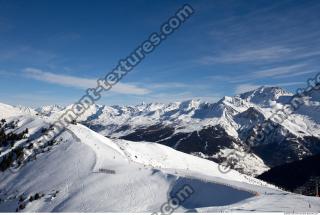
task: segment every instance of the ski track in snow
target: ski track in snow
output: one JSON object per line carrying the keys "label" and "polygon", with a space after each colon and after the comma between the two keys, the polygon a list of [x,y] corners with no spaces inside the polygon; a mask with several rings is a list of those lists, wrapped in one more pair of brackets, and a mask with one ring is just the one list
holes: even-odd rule
{"label": "ski track in snow", "polygon": [[[165,146],[153,143],[141,142],[137,143],[129,141],[109,139],[93,131],[82,125],[69,125],[70,132],[64,132],[60,135],[64,140],[58,145],[54,146],[50,152],[39,154],[36,160],[29,162],[15,174],[6,171],[0,174],[0,190],[5,190],[9,195],[0,194],[0,198],[6,198],[5,202],[0,202],[0,211],[14,211],[18,203],[17,197],[9,200],[9,196],[18,196],[24,192],[28,195],[33,195],[37,192],[44,193],[45,197],[27,204],[23,212],[125,212],[152,212],[159,211],[162,204],[167,202],[171,191],[178,188],[178,184],[187,182],[196,187],[199,192],[193,196],[177,210],[181,212],[192,210],[203,212],[236,211],[240,212],[253,211],[278,211],[293,212],[320,211],[320,205],[317,198],[307,197],[289,193],[250,177],[241,174],[235,171],[223,174],[218,171],[218,165],[213,162],[180,152]],[[31,131],[35,131],[47,124],[39,120],[29,120],[21,120],[22,128],[29,127]],[[53,190],[60,190],[56,198],[50,199],[49,193]],[[100,168],[114,170],[116,174],[107,174],[99,171]],[[312,207],[308,207],[309,201]]]}

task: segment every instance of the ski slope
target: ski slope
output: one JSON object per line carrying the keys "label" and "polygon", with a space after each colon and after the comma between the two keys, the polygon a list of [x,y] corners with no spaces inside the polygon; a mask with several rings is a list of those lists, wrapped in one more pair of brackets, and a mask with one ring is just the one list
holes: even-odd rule
{"label": "ski slope", "polygon": [[[61,141],[47,152],[38,154],[36,160],[30,161],[17,172],[7,170],[0,173],[0,212],[14,212],[21,203],[25,204],[25,208],[21,209],[22,212],[159,212],[163,204],[169,201],[174,193],[186,184],[192,187],[194,192],[176,211],[181,212],[191,211],[206,212],[235,211],[276,211],[293,212],[320,211],[319,199],[291,194],[258,180],[234,171],[224,174],[218,171],[218,165],[213,162],[180,152],[166,146],[153,143],[143,142],[138,143],[116,139],[109,139],[80,124],[72,125],[58,137]],[[48,123],[34,117],[11,114],[7,121],[19,119],[20,129],[29,128],[31,136],[37,137],[38,130]],[[38,192],[42,198],[31,202],[27,199]],[[23,201],[18,201],[23,195]],[[23,140],[18,144],[23,145]]]}
{"label": "ski slope", "polygon": [[[194,100],[175,102],[165,104],[156,102],[148,104],[144,103],[131,106],[121,106],[93,105],[77,119],[91,129],[105,136],[136,141],[145,141],[158,142],[184,152],[221,163],[231,163],[229,154],[236,151],[244,158],[232,165],[233,169],[254,177],[261,174],[270,168],[320,153],[318,143],[320,139],[319,108],[319,92],[316,91],[303,99],[303,105],[292,113],[284,113],[283,109],[296,96],[279,87],[260,87],[255,90],[231,97],[225,96],[216,103],[211,103]],[[55,105],[40,107],[34,110],[41,117],[45,119],[58,119],[64,112],[72,107],[71,105],[65,107]],[[260,126],[264,124],[269,118],[275,125],[272,134],[261,143],[269,146],[259,146],[255,144],[250,144],[248,140],[256,136]],[[25,110],[28,108],[19,108],[27,112],[33,112]]]}

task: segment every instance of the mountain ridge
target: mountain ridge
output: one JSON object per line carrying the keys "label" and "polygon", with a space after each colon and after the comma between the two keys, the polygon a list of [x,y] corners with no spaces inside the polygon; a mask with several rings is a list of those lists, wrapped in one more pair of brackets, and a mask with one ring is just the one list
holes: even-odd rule
{"label": "mountain ridge", "polygon": [[[320,152],[320,131],[319,114],[311,109],[320,107],[318,100],[318,91],[311,92],[310,96],[305,98],[305,104],[280,124],[269,119],[277,110],[287,104],[294,95],[279,87],[263,87],[231,97],[227,95],[215,103],[204,102],[197,100],[189,100],[180,102],[162,103],[143,103],[133,106],[119,106],[93,105],[81,116],[77,120],[97,132],[107,137],[120,138],[137,141],[151,141],[160,143],[191,154],[195,154],[222,163],[230,163],[235,161],[229,161],[228,154],[233,151],[239,151],[244,154],[244,159],[239,159],[235,164],[229,165],[239,171],[251,175],[257,175],[272,167],[304,158]],[[35,110],[41,117],[53,119],[57,118],[69,107],[53,106],[47,106]],[[255,142],[253,147],[247,139],[256,139],[261,129],[262,124],[268,122],[275,128],[260,142]],[[248,158],[250,162],[244,160]]]}
{"label": "mountain ridge", "polygon": [[[0,163],[9,157],[8,163],[0,173],[0,212],[118,212],[122,211],[133,212],[162,212],[162,205],[175,197],[175,193],[180,190],[182,185],[187,185],[195,191],[187,195],[187,199],[181,200],[176,212],[216,212],[227,211],[231,212],[242,211],[280,211],[284,212],[299,211],[307,211],[311,212],[320,210],[317,198],[302,196],[283,191],[272,185],[233,170],[225,173],[220,172],[217,163],[181,152],[160,144],[149,142],[135,142],[119,139],[105,137],[78,123],[69,125],[63,132],[54,137],[54,141],[40,146],[36,144],[44,133],[44,130],[49,129],[53,119],[37,115],[33,116],[11,106],[0,104],[0,116],[4,118],[1,125],[7,135],[25,130],[25,135],[20,137],[9,145],[0,146]],[[32,153],[26,160],[22,155],[26,150]]]}

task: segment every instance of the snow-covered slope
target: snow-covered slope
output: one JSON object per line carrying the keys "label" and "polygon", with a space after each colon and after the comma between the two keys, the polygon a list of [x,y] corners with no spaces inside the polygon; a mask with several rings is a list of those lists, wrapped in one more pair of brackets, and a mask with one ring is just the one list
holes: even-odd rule
{"label": "snow-covered slope", "polygon": [[[8,169],[0,173],[0,212],[15,211],[30,212],[152,212],[162,211],[164,204],[174,197],[177,191],[187,185],[193,190],[177,210],[182,211],[216,212],[223,211],[278,211],[293,212],[320,211],[320,206],[316,198],[301,196],[285,192],[263,182],[232,170],[225,174],[220,172],[216,163],[177,151],[167,146],[148,142],[134,142],[107,138],[80,124],[72,125],[56,138],[57,143],[37,151],[35,157],[27,162],[19,169]],[[44,121],[33,116],[18,116],[14,115],[10,117],[5,117],[7,124],[15,120],[16,131],[28,128],[28,142],[25,138],[15,143],[13,147],[26,147],[31,143],[37,142],[41,128],[46,127],[50,121]],[[6,156],[3,152],[0,157]]]}
{"label": "snow-covered slope", "polygon": [[66,108],[65,107],[58,105],[50,105],[46,106],[43,106],[35,109],[35,111],[41,115],[48,116],[54,115],[56,113],[61,111]]}
{"label": "snow-covered slope", "polygon": [[[258,89],[232,97],[226,96],[216,103],[201,102],[198,100],[192,100],[181,102],[176,102],[167,104],[157,103],[144,103],[134,106],[117,106],[95,105],[91,106],[78,120],[90,124],[91,128],[100,133],[107,136],[118,137],[126,135],[140,128],[159,124],[173,126],[176,128],[177,132],[190,132],[200,130],[206,126],[210,126],[221,125],[230,136],[237,138],[239,135],[238,129],[248,122],[235,121],[234,117],[238,114],[246,111],[250,108],[253,108],[260,112],[265,118],[269,118],[273,113],[287,103],[293,95],[290,93],[278,87],[260,87]],[[311,117],[304,111],[302,110],[294,114],[285,121],[285,128],[301,136],[310,135],[310,131],[315,136],[320,137],[320,130],[316,129],[310,130],[313,127],[317,128],[318,114],[314,113]],[[36,109],[39,114],[45,116],[50,116],[50,118],[58,118],[65,111],[72,106],[63,107],[57,105],[40,107]],[[316,97],[319,93],[315,92],[311,98],[306,102],[308,106],[312,105],[315,110],[320,104]],[[293,120],[300,116],[301,120]],[[306,121],[302,126],[301,121]]]}
{"label": "snow-covered slope", "polygon": [[0,104],[0,118],[2,119],[10,117],[15,116],[23,115],[24,114],[19,108],[13,107],[13,106],[1,103]]}
{"label": "snow-covered slope", "polygon": [[[267,121],[273,114],[290,101],[292,94],[278,87],[261,87],[255,90],[232,97],[224,97],[216,103],[211,103],[194,100],[164,104],[158,103],[142,104],[134,106],[116,106],[94,105],[77,120],[95,131],[105,136],[135,141],[147,141],[160,143],[181,151],[218,162],[228,162],[228,155],[233,151],[240,151],[243,158],[237,161],[232,167],[237,170],[250,175],[258,175],[272,167],[303,158],[320,152],[320,113],[319,92],[315,91],[310,96],[305,98],[305,104],[281,123],[276,123],[276,127],[265,139],[263,144],[253,147],[247,143],[248,139],[256,136],[260,126]],[[45,118],[53,119],[58,117],[70,107],[47,106],[36,110]]]}

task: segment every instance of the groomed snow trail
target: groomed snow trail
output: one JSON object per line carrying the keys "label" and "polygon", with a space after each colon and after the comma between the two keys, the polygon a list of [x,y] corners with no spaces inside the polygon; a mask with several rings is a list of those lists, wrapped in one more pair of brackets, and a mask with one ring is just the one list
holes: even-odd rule
{"label": "groomed snow trail", "polygon": [[[0,198],[4,200],[0,204],[0,212],[14,212],[19,204],[19,196],[24,194],[28,197],[36,193],[40,193],[44,195],[41,199],[27,203],[23,212],[153,212],[160,211],[161,206],[168,201],[170,194],[178,189],[181,185],[186,183],[195,188],[195,193],[176,211],[195,211],[204,212],[227,211],[275,211],[298,212],[297,205],[301,205],[302,211],[320,211],[320,206],[314,198],[296,195],[284,192],[272,186],[234,171],[224,174],[220,173],[216,163],[176,151],[168,147],[154,143],[136,142],[109,139],[98,134],[83,125],[70,125],[69,129],[75,134],[64,132],[58,137],[64,139],[60,144],[53,147],[50,152],[39,154],[36,160],[29,162],[15,174],[8,171],[0,172]],[[34,120],[23,119],[19,116],[22,128],[28,127],[31,135],[35,135],[46,123],[38,119]],[[310,201],[312,208],[306,208]],[[52,194],[58,191],[54,198]],[[259,193],[254,197],[252,193]]]}
{"label": "groomed snow trail", "polygon": [[[127,146],[122,144],[118,141],[115,143],[109,139],[102,136],[90,130],[86,127],[81,125],[76,126],[72,126],[71,130],[76,134],[79,140],[83,139],[90,140],[85,143],[95,152],[95,156],[97,161],[93,171],[93,172],[103,174],[105,173],[98,170],[109,170],[121,173],[123,169],[128,170],[134,175],[137,170],[140,175],[142,170],[152,171],[151,180],[153,175],[159,174],[164,175],[168,180],[169,186],[167,190],[167,199],[180,188],[184,185],[189,185],[195,189],[195,193],[182,205],[183,208],[188,209],[193,209],[197,207],[204,207],[231,204],[253,196],[252,193],[239,189],[232,188],[230,185],[228,186],[212,182],[214,181],[209,182],[202,179],[192,178],[185,174],[184,171],[168,172],[156,170],[162,166],[153,165],[148,162],[139,160],[137,155],[132,150],[130,151]],[[161,145],[149,143],[151,150],[158,153],[162,151],[162,153],[166,158],[168,151],[177,152],[165,146],[161,151]],[[152,150],[153,149],[152,145],[155,145],[160,149]],[[185,158],[182,156],[182,161],[187,163]],[[156,192],[153,196],[154,197],[158,196]],[[157,162],[164,162],[161,159]],[[221,192],[224,193],[222,197]],[[181,155],[185,155],[182,152]],[[131,142],[130,142],[132,144],[136,144]]]}

